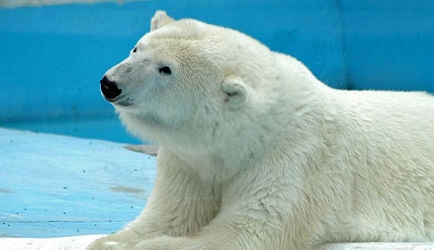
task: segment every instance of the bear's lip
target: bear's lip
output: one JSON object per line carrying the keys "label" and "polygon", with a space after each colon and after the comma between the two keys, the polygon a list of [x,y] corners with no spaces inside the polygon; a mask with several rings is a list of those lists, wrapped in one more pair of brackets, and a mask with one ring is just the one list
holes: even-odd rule
{"label": "bear's lip", "polygon": [[126,100],[121,100],[118,102],[114,104],[120,106],[125,107],[131,106],[134,104],[128,99]]}
{"label": "bear's lip", "polygon": [[133,104],[133,100],[131,98],[124,96],[126,95],[120,95],[122,96],[118,96],[118,97],[108,101],[115,105],[125,107],[132,106]]}

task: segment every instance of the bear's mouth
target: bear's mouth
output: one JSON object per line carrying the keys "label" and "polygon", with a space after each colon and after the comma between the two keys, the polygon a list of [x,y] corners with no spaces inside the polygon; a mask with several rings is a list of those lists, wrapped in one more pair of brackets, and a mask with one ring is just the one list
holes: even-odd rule
{"label": "bear's mouth", "polygon": [[114,100],[110,101],[115,105],[125,107],[132,106],[133,104],[133,100],[131,98],[123,96],[120,96]]}

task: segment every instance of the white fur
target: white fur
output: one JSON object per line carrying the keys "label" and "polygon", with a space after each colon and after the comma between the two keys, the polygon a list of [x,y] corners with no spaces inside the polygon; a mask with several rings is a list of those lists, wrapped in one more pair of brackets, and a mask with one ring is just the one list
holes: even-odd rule
{"label": "white fur", "polygon": [[[121,101],[114,102],[115,107],[129,131],[143,138],[154,140],[161,145],[158,157],[158,171],[154,189],[142,214],[123,230],[95,242],[89,249],[310,249],[317,245],[329,242],[364,241],[434,241],[434,98],[426,93],[417,93],[334,90],[319,82],[304,65],[291,57],[273,52],[255,40],[236,31],[219,27],[188,19],[175,21],[162,12],[157,12],[152,21],[152,31],[139,40],[136,52],[106,73],[108,78],[118,83],[129,106],[125,106]],[[169,66],[173,72],[169,75],[157,71],[162,65]]]}

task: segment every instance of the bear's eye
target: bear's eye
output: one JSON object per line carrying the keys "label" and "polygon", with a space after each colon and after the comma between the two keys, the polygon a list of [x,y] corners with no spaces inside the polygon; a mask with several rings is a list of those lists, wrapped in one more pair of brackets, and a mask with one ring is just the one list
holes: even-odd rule
{"label": "bear's eye", "polygon": [[171,69],[169,68],[170,67],[164,66],[159,68],[159,72],[162,73],[169,75],[171,74]]}
{"label": "bear's eye", "polygon": [[133,53],[137,52],[137,47],[134,47],[133,52],[132,50]]}

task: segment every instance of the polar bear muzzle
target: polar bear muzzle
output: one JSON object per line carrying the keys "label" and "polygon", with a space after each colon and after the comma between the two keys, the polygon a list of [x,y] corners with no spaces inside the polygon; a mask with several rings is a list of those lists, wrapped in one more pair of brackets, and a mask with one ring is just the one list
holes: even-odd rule
{"label": "polar bear muzzle", "polygon": [[121,94],[122,90],[118,88],[116,82],[112,81],[110,81],[105,75],[100,81],[101,86],[101,91],[104,97],[107,101],[111,102],[115,101],[116,97],[117,97]]}

